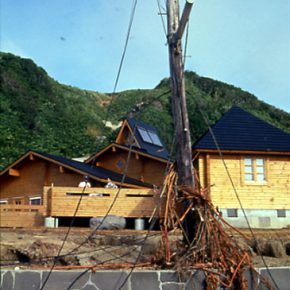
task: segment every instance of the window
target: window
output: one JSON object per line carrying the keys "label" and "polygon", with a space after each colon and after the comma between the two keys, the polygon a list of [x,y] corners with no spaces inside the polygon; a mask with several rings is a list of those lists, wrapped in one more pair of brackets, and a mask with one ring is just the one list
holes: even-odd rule
{"label": "window", "polygon": [[138,131],[140,134],[143,140],[144,141],[158,146],[162,147],[162,144],[157,134],[154,132],[141,127],[137,127]]}
{"label": "window", "polygon": [[254,175],[253,160],[250,158],[245,158],[244,162],[245,168],[245,180],[248,181],[253,181],[254,179]]}
{"label": "window", "polygon": [[30,205],[41,205],[41,197],[37,196],[39,197],[33,197],[29,198]]}
{"label": "window", "polygon": [[238,210],[236,209],[227,209],[227,216],[230,217],[238,217]]}
{"label": "window", "polygon": [[118,158],[114,165],[118,172],[122,172],[124,170],[126,163],[125,158],[124,160],[121,156],[120,158]]}
{"label": "window", "polygon": [[264,159],[258,158],[256,160],[256,180],[259,181],[264,181],[266,180],[265,175],[265,170]]}
{"label": "window", "polygon": [[280,218],[285,218],[286,216],[286,210],[284,209],[277,209],[277,217]]}
{"label": "window", "polygon": [[266,181],[266,175],[265,164],[265,160],[262,158],[251,158],[247,157],[245,158],[244,159],[244,177],[245,181],[263,182]]}
{"label": "window", "polygon": [[0,205],[3,204],[8,204],[8,200],[6,199],[1,199],[0,201]]}
{"label": "window", "polygon": [[124,166],[124,161],[121,159],[119,159],[116,164],[119,169],[121,170]]}

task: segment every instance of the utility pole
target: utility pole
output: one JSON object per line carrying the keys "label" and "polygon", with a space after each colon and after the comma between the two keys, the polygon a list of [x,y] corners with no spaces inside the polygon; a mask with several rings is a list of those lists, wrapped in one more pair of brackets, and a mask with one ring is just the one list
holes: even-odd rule
{"label": "utility pole", "polygon": [[178,178],[178,185],[187,187],[194,188],[194,178],[192,160],[192,153],[190,133],[185,91],[184,68],[182,58],[182,50],[181,39],[193,4],[193,0],[187,0],[184,9],[181,20],[179,18],[179,0],[167,0],[167,13],[168,35],[169,59],[171,80],[172,102],[172,110],[175,128],[176,154]]}

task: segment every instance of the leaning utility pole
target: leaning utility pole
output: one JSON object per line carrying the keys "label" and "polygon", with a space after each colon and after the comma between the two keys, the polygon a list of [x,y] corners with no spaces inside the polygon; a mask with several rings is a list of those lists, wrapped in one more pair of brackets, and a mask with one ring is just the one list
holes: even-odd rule
{"label": "leaning utility pole", "polygon": [[179,0],[167,0],[167,16],[168,32],[167,39],[168,37],[169,57],[171,81],[172,101],[172,110],[175,128],[176,156],[177,163],[178,181],[178,185],[194,188],[194,180],[192,160],[192,151],[188,117],[185,92],[184,69],[182,58],[182,51],[181,40],[189,15],[193,2],[194,1],[187,0],[184,9],[181,20],[179,18]]}

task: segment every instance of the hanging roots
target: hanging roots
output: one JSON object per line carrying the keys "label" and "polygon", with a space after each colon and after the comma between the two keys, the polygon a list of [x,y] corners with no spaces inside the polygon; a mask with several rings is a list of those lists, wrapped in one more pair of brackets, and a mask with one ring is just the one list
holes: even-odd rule
{"label": "hanging roots", "polygon": [[[212,203],[208,195],[208,189],[201,189],[196,175],[196,184],[195,189],[177,186],[177,175],[173,164],[166,178],[164,188],[162,193],[166,198],[165,208],[162,209],[162,245],[159,260],[162,260],[165,265],[172,267],[180,273],[184,273],[189,270],[198,269],[203,270],[205,274],[206,289],[215,289],[219,286],[227,288],[244,289],[248,289],[248,283],[245,273],[247,269],[253,278],[251,282],[257,285],[257,280],[258,274],[255,270],[251,262],[251,252],[244,249],[237,243],[233,236],[234,231],[242,235],[238,230],[226,222],[219,211]],[[170,245],[168,233],[177,229],[181,229],[184,237],[183,242],[178,246],[178,250],[174,253],[170,253]],[[268,289],[274,289],[264,278],[260,278]]]}

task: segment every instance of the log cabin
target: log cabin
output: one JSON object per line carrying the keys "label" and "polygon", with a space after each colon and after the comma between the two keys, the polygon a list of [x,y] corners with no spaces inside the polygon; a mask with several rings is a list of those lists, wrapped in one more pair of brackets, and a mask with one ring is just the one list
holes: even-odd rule
{"label": "log cabin", "polygon": [[[110,214],[121,215],[129,219],[142,218],[150,218],[154,209],[160,202],[156,188],[162,184],[166,167],[169,161],[169,154],[160,139],[155,128],[142,122],[131,118],[125,119],[115,142],[95,154],[84,163],[37,151],[29,151],[5,169],[0,174],[0,207],[1,219],[0,226],[9,226],[22,227],[43,225],[43,218],[51,217],[61,220],[73,217],[78,203],[79,197],[83,196],[81,205],[76,214],[77,218],[88,218],[96,216],[104,216],[111,207]],[[84,181],[84,176],[86,176],[91,187],[84,191],[77,186]],[[105,188],[109,181],[122,188]]]}
{"label": "log cabin", "polygon": [[143,182],[153,184],[157,187],[162,185],[167,165],[170,163],[169,154],[157,132],[158,131],[154,127],[133,118],[128,118],[124,120],[114,143],[109,145],[86,160],[86,163],[95,165],[97,167],[102,167],[122,174],[126,171],[127,176]]}
{"label": "log cabin", "polygon": [[223,115],[193,146],[193,154],[194,164],[199,176],[200,186],[208,188],[213,204],[217,206],[222,213],[225,219],[233,225],[239,227],[248,227],[248,222],[252,228],[280,228],[290,226],[290,135],[260,119],[248,112],[234,105],[230,110]]}
{"label": "log cabin", "polygon": [[[33,151],[29,151],[5,169],[0,174],[0,212],[1,216],[0,223],[0,227],[21,227],[40,226],[44,224],[44,218],[51,216],[58,219],[71,218],[74,214],[81,195],[83,195],[82,202],[76,216],[82,218],[89,218],[95,216],[103,216],[111,205],[117,194],[119,201],[115,203],[110,213],[124,216],[129,218],[142,217],[150,217],[156,204],[156,195],[152,185],[129,177],[126,177],[119,173],[100,167],[41,152]],[[84,189],[77,186],[84,181],[84,175],[88,186]],[[106,188],[109,180],[117,187],[123,188]]]}

